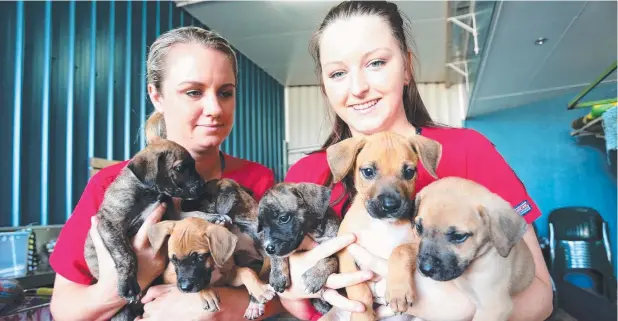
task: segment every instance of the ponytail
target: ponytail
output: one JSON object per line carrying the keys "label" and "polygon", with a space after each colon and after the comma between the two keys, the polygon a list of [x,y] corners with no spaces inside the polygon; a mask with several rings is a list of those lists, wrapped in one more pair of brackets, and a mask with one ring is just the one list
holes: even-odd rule
{"label": "ponytail", "polygon": [[155,110],[149,117],[145,125],[144,133],[145,133],[146,141],[147,145],[152,143],[160,138],[166,138],[166,130],[165,121],[162,113]]}

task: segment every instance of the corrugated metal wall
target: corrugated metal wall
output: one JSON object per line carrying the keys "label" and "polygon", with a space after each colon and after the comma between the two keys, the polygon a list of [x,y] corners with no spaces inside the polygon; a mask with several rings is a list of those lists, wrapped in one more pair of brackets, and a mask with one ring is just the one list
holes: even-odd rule
{"label": "corrugated metal wall", "polygon": [[[0,103],[2,114],[0,121],[0,148],[4,154],[0,161],[0,226],[35,224],[62,224],[70,214],[87,183],[89,158],[127,159],[144,145],[139,128],[152,109],[146,90],[144,62],[147,48],[160,33],[175,27],[201,24],[172,2],[146,1],[112,2],[66,1],[0,2]],[[221,149],[231,154],[260,162],[276,171],[278,179],[284,174],[284,88],[239,52],[240,76],[235,127],[231,136]]]}
{"label": "corrugated metal wall", "polygon": [[[296,86],[294,87],[286,87],[285,91],[286,111],[286,132],[288,159],[288,166],[293,164],[308,152],[318,149],[325,140],[332,129],[332,124],[330,114],[332,112],[328,104],[324,99],[319,86]],[[461,127],[467,104],[467,95],[465,91],[465,85],[454,85],[448,88],[441,84],[419,84],[418,88],[422,98],[429,112],[434,120],[455,127]]]}

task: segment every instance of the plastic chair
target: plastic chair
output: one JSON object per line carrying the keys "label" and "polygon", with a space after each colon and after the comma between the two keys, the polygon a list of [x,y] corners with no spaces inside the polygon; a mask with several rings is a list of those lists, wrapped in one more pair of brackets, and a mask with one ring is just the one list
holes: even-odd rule
{"label": "plastic chair", "polygon": [[550,214],[548,219],[549,225],[550,269],[555,278],[559,278],[594,293],[605,297],[614,303],[616,299],[616,281],[611,263],[611,250],[609,242],[607,224],[596,210],[588,207],[564,207],[553,210]]}

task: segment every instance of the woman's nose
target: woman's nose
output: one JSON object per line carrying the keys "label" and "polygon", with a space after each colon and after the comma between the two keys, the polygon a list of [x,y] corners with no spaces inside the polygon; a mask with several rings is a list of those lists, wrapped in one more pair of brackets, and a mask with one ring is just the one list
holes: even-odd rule
{"label": "woman's nose", "polygon": [[217,117],[221,115],[222,111],[222,108],[219,100],[217,95],[213,93],[209,93],[204,97],[203,102],[203,114],[207,116]]}
{"label": "woman's nose", "polygon": [[355,72],[351,73],[350,82],[351,80],[350,92],[355,96],[362,96],[365,92],[369,90],[369,86],[364,73],[361,71],[357,71],[359,72]]}

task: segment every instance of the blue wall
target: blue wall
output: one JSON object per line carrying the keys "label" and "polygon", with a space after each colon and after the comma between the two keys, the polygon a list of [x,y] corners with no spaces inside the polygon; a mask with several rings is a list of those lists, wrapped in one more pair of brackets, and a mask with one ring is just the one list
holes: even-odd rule
{"label": "blue wall", "polygon": [[[2,109],[0,120],[0,148],[5,154],[0,161],[0,226],[35,224],[62,224],[71,213],[88,180],[89,158],[127,159],[144,146],[139,129],[152,109],[146,90],[144,64],[148,47],[161,32],[180,26],[193,25],[204,26],[172,2],[147,1],[97,2],[74,1],[0,2],[0,105]],[[284,105],[282,85],[237,51],[240,67],[236,119],[232,134],[222,147],[225,152],[262,163],[275,171],[279,180],[283,175]]]}
{"label": "blue wall", "polygon": [[[556,208],[566,206],[588,206],[596,209],[609,224],[614,266],[616,261],[616,240],[617,185],[615,168],[611,168],[606,157],[604,140],[596,139],[580,139],[570,136],[571,122],[575,119],[588,113],[590,108],[566,110],[567,103],[575,97],[578,91],[570,94],[509,109],[467,120],[466,127],[475,129],[488,137],[524,183],[533,200],[537,203],[543,214],[537,221],[539,235],[547,237],[547,217],[550,211]],[[616,97],[616,83],[600,86],[581,101],[585,101],[603,98]]]}

